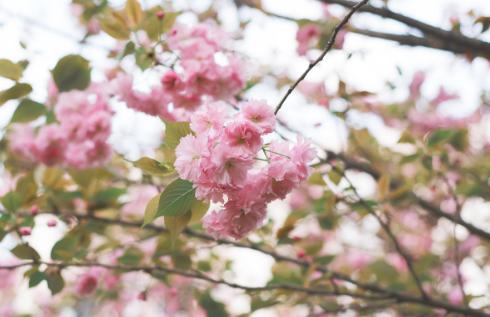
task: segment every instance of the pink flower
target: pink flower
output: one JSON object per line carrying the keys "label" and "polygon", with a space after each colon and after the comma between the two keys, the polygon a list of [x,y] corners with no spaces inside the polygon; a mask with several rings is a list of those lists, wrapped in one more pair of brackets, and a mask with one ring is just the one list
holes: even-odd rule
{"label": "pink flower", "polygon": [[[273,152],[268,152],[267,155],[271,161],[282,160],[286,157],[292,158],[291,157],[293,156],[293,152],[289,149],[289,142],[281,140],[272,140],[268,147],[268,150]],[[283,155],[278,155],[281,154]]]}
{"label": "pink flower", "polygon": [[219,222],[216,211],[212,211],[211,213],[203,218],[203,223],[202,227],[206,229],[206,233],[212,235],[215,240],[226,237],[226,231],[224,230],[224,226]]}
{"label": "pink flower", "polygon": [[76,293],[78,297],[85,297],[89,296],[93,294],[97,288],[99,283],[98,276],[89,271],[83,275],[79,278],[76,286],[75,287],[75,293]]}
{"label": "pink flower", "polygon": [[315,159],[317,154],[317,149],[311,146],[311,139],[304,139],[298,135],[297,138],[297,144],[292,150],[293,154],[292,155],[292,161],[297,165],[299,169],[300,181],[306,181],[314,170],[315,169],[306,165]]}
{"label": "pink flower", "polygon": [[147,296],[146,292],[141,292],[140,294],[139,292],[137,299],[142,301],[146,301],[147,300]]}
{"label": "pink flower", "polygon": [[205,104],[199,111],[197,111],[192,115],[190,120],[191,122],[190,127],[195,133],[200,134],[204,133],[213,139],[217,137],[222,129],[225,122],[229,117],[225,106],[219,103],[215,104],[210,104],[207,100]]}
{"label": "pink flower", "polygon": [[250,122],[258,131],[262,135],[270,133],[274,131],[276,127],[275,116],[272,108],[268,106],[266,100],[261,100],[259,101],[252,99],[248,102],[243,104],[240,109],[240,112],[233,117],[237,120],[244,120]]}
{"label": "pink flower", "polygon": [[208,95],[212,93],[216,85],[218,77],[218,69],[216,64],[212,61],[193,61],[192,62],[182,63],[182,65],[186,71],[187,78],[185,82],[186,91],[190,94],[199,96],[204,95]]}
{"label": "pink flower", "polygon": [[462,302],[463,298],[463,293],[459,285],[458,286],[454,286],[452,290],[449,292],[448,297],[449,302],[455,305],[459,304]]}
{"label": "pink flower", "polygon": [[31,228],[29,227],[21,227],[19,230],[21,235],[24,236],[30,236],[31,234]]}
{"label": "pink flower", "polygon": [[218,79],[214,90],[211,94],[214,100],[230,100],[236,95],[245,87],[246,81],[246,73],[245,64],[242,59],[234,55],[228,57],[229,61],[229,65],[224,67],[220,66],[217,67]]}
{"label": "pink flower", "polygon": [[148,203],[152,198],[158,194],[158,189],[152,185],[148,185],[144,184],[146,185],[142,185],[134,186],[130,187],[128,191],[129,193],[129,199],[132,200],[128,203],[123,205],[121,209],[121,213],[125,215],[137,215],[139,216],[144,215],[145,209]]}
{"label": "pink flower", "polygon": [[30,211],[32,215],[37,215],[39,210],[38,206],[37,205],[33,205],[32,207],[31,205]]}
{"label": "pink flower", "polygon": [[51,220],[47,222],[47,226],[50,227],[55,227],[57,225],[57,221],[55,220]]}
{"label": "pink flower", "polygon": [[299,44],[297,51],[300,56],[305,55],[307,51],[311,46],[316,45],[318,38],[321,33],[321,30],[319,26],[314,24],[307,24],[298,30],[296,38]]}
{"label": "pink flower", "polygon": [[175,150],[176,156],[177,158],[174,165],[181,178],[194,182],[197,182],[203,178],[205,170],[211,167],[212,162],[208,159],[210,155],[207,135],[199,134],[197,138],[194,135],[190,134],[181,139],[179,144]]}
{"label": "pink flower", "polygon": [[37,151],[36,143],[34,135],[34,129],[31,125],[27,124],[13,124],[13,131],[9,134],[7,136],[9,140],[10,150],[14,153],[19,155],[30,161],[36,161],[38,157],[37,158],[36,149]]}
{"label": "pink flower", "polygon": [[217,184],[239,186],[244,184],[247,175],[247,171],[251,169],[254,161],[251,157],[237,157],[228,147],[221,145],[217,145],[214,150],[212,157],[212,161],[216,166],[214,173],[214,179]]}
{"label": "pink flower", "polygon": [[36,144],[36,148],[37,160],[49,166],[58,165],[63,163],[64,159],[64,154],[66,147],[67,140],[66,139],[66,135],[63,134],[59,126],[55,124],[49,124],[41,127],[35,139]]}
{"label": "pink flower", "polygon": [[240,156],[247,157],[252,155],[258,152],[262,148],[263,142],[258,132],[253,125],[247,122],[234,122],[229,124],[225,127],[221,141],[224,145],[228,146],[232,150],[235,155]]}
{"label": "pink flower", "polygon": [[184,84],[181,78],[181,76],[172,70],[168,70],[163,76],[160,81],[165,91],[172,94],[176,94],[184,90]]}
{"label": "pink flower", "polygon": [[444,101],[455,100],[460,99],[460,96],[457,94],[448,94],[443,87],[440,87],[440,90],[438,96],[430,102],[437,106],[441,103],[446,102]]}
{"label": "pink flower", "polygon": [[410,91],[410,96],[412,99],[416,99],[420,97],[420,88],[423,83],[425,80],[425,75],[423,72],[419,71],[415,73],[411,84],[410,85],[409,89]]}

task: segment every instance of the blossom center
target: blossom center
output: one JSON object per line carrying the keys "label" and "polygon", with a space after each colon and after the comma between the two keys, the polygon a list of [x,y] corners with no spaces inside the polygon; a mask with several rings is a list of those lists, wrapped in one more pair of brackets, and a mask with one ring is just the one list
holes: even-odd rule
{"label": "blossom center", "polygon": [[252,116],[251,119],[252,122],[257,123],[260,119],[260,115],[256,115],[258,116]]}

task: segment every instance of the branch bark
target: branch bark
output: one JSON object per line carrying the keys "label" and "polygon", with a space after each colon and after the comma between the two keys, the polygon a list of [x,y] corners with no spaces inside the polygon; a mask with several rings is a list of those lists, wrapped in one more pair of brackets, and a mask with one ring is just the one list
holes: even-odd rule
{"label": "branch bark", "polygon": [[[400,22],[408,26],[416,28],[423,32],[431,41],[436,41],[436,45],[441,48],[448,47],[456,48],[461,46],[461,50],[467,53],[470,52],[476,55],[486,56],[485,57],[490,59],[490,43],[476,39],[467,37],[450,31],[444,30],[400,14],[391,11],[386,8],[380,8],[369,5],[366,5],[359,9],[361,11],[371,13],[385,18],[389,18]],[[324,3],[333,4],[338,4],[348,8],[354,7],[357,2],[344,0],[318,0]]]}

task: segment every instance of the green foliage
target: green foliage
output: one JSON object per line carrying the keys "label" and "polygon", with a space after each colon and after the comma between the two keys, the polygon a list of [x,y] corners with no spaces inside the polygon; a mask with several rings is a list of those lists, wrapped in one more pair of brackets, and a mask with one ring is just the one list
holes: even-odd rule
{"label": "green foliage", "polygon": [[58,293],[61,292],[65,285],[64,279],[63,278],[59,272],[54,272],[51,274],[47,275],[46,280],[49,288],[53,296],[54,295]]}
{"label": "green foliage", "polygon": [[29,84],[21,83],[16,83],[15,85],[8,89],[0,92],[0,107],[4,104],[9,100],[22,98],[32,92],[32,88]]}
{"label": "green foliage", "polygon": [[23,99],[19,104],[12,117],[10,123],[23,123],[32,121],[36,119],[41,116],[46,115],[47,111],[44,105],[34,101],[27,99]]}
{"label": "green foliage", "polygon": [[35,271],[30,277],[29,282],[29,288],[35,287],[36,286],[42,282],[43,280],[47,280],[47,277],[44,273],[39,271]]}
{"label": "green foliage", "polygon": [[11,212],[15,213],[21,207],[24,202],[24,198],[18,193],[13,191],[11,191],[5,195],[1,200],[2,204],[5,208]]}
{"label": "green foliage", "polygon": [[168,176],[176,173],[176,171],[171,164],[165,162],[161,163],[151,158],[144,157],[136,161],[129,161],[139,168],[145,173],[152,176]]}
{"label": "green foliage", "polygon": [[16,81],[18,81],[23,75],[23,69],[21,65],[19,63],[15,64],[9,60],[5,59],[0,59],[0,76],[6,78]]}
{"label": "green foliage", "polygon": [[182,215],[189,211],[196,201],[195,194],[195,189],[192,183],[186,180],[177,179],[165,188],[160,197],[158,209],[154,219],[159,217],[164,216],[174,217]]}
{"label": "green foliage", "polygon": [[141,21],[142,17],[142,13],[141,6],[137,0],[126,0],[126,5],[124,10],[130,21],[131,21],[132,25],[138,25]]}
{"label": "green foliage", "polygon": [[156,11],[164,11],[162,10],[155,10],[155,8],[151,10],[151,15],[149,19],[148,18],[148,23],[146,27],[146,31],[149,38],[154,41],[158,41],[159,37],[164,33],[171,29],[176,19],[182,12],[165,12],[165,16],[162,20],[158,19],[156,15]]}
{"label": "green foliage", "polygon": [[15,248],[9,251],[19,259],[30,260],[38,260],[41,258],[40,257],[36,250],[35,250],[31,247],[27,245],[22,244],[18,244]]}
{"label": "green foliage", "polygon": [[221,303],[214,300],[211,296],[209,292],[210,291],[208,291],[204,293],[200,293],[196,292],[196,297],[198,300],[200,305],[206,312],[208,316],[219,317],[226,317],[230,315],[226,312],[224,304]]}
{"label": "green foliage", "polygon": [[210,205],[209,203],[204,203],[204,201],[202,200],[197,200],[191,209],[192,216],[188,223],[191,223],[200,220],[206,214],[209,209]]}
{"label": "green foliage", "polygon": [[60,92],[68,91],[73,89],[82,90],[88,87],[90,80],[91,69],[87,60],[82,57],[78,55],[69,55],[60,59],[55,67],[52,72],[53,77],[54,81]]}
{"label": "green foliage", "polygon": [[182,215],[173,217],[169,216],[164,216],[165,225],[169,230],[170,234],[171,232],[172,239],[175,239],[176,235],[182,231],[189,222],[192,216],[192,213],[189,209],[189,211]]}
{"label": "green foliage", "polygon": [[166,127],[165,132],[165,140],[168,146],[173,150],[177,147],[180,142],[181,138],[189,134],[194,134],[190,128],[190,122],[171,122],[167,121],[160,117],[160,119],[164,122]]}
{"label": "green foliage", "polygon": [[134,265],[138,265],[141,261],[143,259],[144,255],[143,251],[133,246],[131,246],[126,250],[124,254],[117,259],[118,263],[122,264],[123,265],[130,265],[128,266]]}
{"label": "green foliage", "polygon": [[73,258],[76,251],[80,244],[80,237],[77,235],[73,236],[69,236],[65,237],[57,242],[53,247],[51,251],[51,257],[53,260],[66,261],[70,260]]}

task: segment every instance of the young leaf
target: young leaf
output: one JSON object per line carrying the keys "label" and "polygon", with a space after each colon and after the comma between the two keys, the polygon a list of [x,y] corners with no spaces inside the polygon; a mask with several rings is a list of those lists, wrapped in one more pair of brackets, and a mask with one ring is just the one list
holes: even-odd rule
{"label": "young leaf", "polygon": [[188,221],[191,223],[200,220],[207,212],[210,206],[210,204],[208,203],[204,203],[203,200],[199,200],[195,202],[194,206],[192,206],[191,210],[192,216],[190,220]]}
{"label": "young leaf", "polygon": [[18,64],[15,64],[9,60],[5,59],[0,59],[0,76],[6,78],[16,81],[18,81],[22,76],[23,71],[22,67]]}
{"label": "young leaf", "polygon": [[342,175],[335,171],[335,170],[331,170],[328,175],[331,181],[336,185],[338,185],[340,182],[342,178]]}
{"label": "young leaf", "polygon": [[117,259],[118,263],[125,265],[138,265],[141,261],[143,259],[144,255],[143,251],[133,246],[131,246],[126,250],[124,254]]}
{"label": "young leaf", "polygon": [[1,92],[0,93],[0,106],[1,106],[9,100],[16,99],[18,99],[27,95],[31,92],[32,92],[32,87],[28,84],[22,83],[18,83],[16,84],[10,88]]}
{"label": "young leaf", "polygon": [[129,161],[139,168],[145,173],[152,176],[167,176],[175,173],[177,171],[168,164],[164,162],[162,163],[147,157],[143,157],[137,161]]}
{"label": "young leaf", "polygon": [[135,52],[135,44],[131,41],[129,41],[125,46],[123,50],[120,51],[116,58],[118,61],[122,60],[125,56],[136,53]]}
{"label": "young leaf", "polygon": [[11,191],[5,195],[2,199],[2,204],[5,208],[11,212],[15,212],[21,207],[24,202],[24,200],[22,196],[18,193],[13,191]]}
{"label": "young leaf", "polygon": [[165,139],[167,144],[171,149],[175,150],[179,143],[181,138],[189,134],[193,133],[190,127],[190,122],[171,122],[167,121],[160,117],[160,119],[164,122],[166,127],[165,132]]}
{"label": "young leaf", "polygon": [[448,138],[451,134],[452,133],[451,130],[435,130],[430,136],[428,142],[428,146],[432,147],[433,146],[443,141]]}
{"label": "young leaf", "polygon": [[32,121],[43,115],[47,114],[46,108],[43,104],[27,99],[25,99],[20,102],[13,115],[10,123],[24,123]]}
{"label": "young leaf", "polygon": [[165,189],[161,194],[157,213],[155,216],[155,218],[162,216],[176,217],[184,214],[189,211],[194,204],[196,200],[195,193],[196,189],[193,187],[193,183],[186,180],[178,179],[165,188]]}
{"label": "young leaf", "polygon": [[44,273],[39,271],[35,271],[30,277],[29,282],[29,288],[35,287],[36,286],[44,280],[48,279],[47,278],[47,277]]}
{"label": "young leaf", "polygon": [[78,248],[80,240],[78,236],[69,236],[71,237],[66,237],[58,241],[53,247],[51,253],[51,258],[54,260],[61,260],[59,261],[69,260],[73,257],[76,249]]}
{"label": "young leaf", "polygon": [[38,260],[41,258],[40,257],[36,250],[29,246],[22,244],[18,244],[14,249],[10,250],[10,252],[20,259],[31,260]]}
{"label": "young leaf", "polygon": [[379,179],[377,184],[378,190],[379,195],[381,200],[384,200],[389,190],[390,184],[390,178],[388,174],[387,173],[383,173]]}
{"label": "young leaf", "polygon": [[180,216],[174,217],[167,217],[169,216],[164,217],[165,225],[168,228],[172,238],[172,244],[175,239],[176,235],[182,231],[189,222],[192,216],[192,212],[188,210],[188,212]]}
{"label": "young leaf", "polygon": [[161,193],[159,193],[159,194],[152,198],[149,202],[146,208],[145,212],[144,223],[142,226],[143,227],[147,224],[153,221],[156,217],[157,212],[158,210]]}
{"label": "young leaf", "polygon": [[321,265],[326,265],[330,263],[335,257],[335,255],[327,255],[325,256],[319,257],[315,259],[314,258],[314,262],[316,262],[320,264]]}
{"label": "young leaf", "polygon": [[149,38],[154,41],[158,41],[158,37],[172,28],[175,21],[178,16],[182,12],[165,12],[165,16],[164,16],[163,20],[159,20],[155,13],[149,18],[148,23],[146,27],[146,31]]}
{"label": "young leaf", "polygon": [[142,17],[142,13],[141,6],[138,2],[137,0],[127,0],[125,8],[125,12],[130,20],[133,24],[134,25],[138,25],[141,21]]}
{"label": "young leaf", "polygon": [[64,280],[60,274],[59,272],[49,275],[46,278],[48,286],[48,287],[51,291],[52,295],[54,295],[58,293],[63,289],[65,284]]}
{"label": "young leaf", "polygon": [[81,56],[77,55],[69,55],[60,59],[55,67],[52,72],[53,77],[54,81],[60,92],[68,91],[74,89],[83,90],[88,87],[90,82],[90,78],[91,68],[88,67],[89,62]]}

